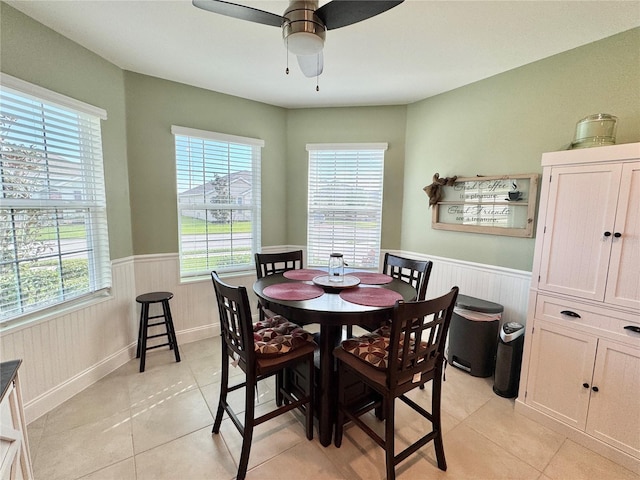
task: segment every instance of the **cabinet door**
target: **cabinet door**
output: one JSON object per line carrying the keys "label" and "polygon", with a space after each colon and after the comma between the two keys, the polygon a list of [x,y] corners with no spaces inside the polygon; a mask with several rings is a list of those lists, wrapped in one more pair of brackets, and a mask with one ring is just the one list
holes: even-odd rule
{"label": "cabinet door", "polygon": [[553,168],[543,234],[539,284],[539,289],[602,301],[604,298],[608,266],[613,236],[604,236],[605,232],[613,233],[617,199],[622,167],[621,164],[563,167]]}
{"label": "cabinet door", "polygon": [[530,359],[530,367],[525,402],[535,408],[580,430],[585,429],[588,408],[592,375],[597,342],[597,338],[589,335],[563,328],[547,322],[535,320]]}
{"label": "cabinet door", "polygon": [[[606,289],[605,302],[640,309],[640,162],[634,162],[623,165],[619,197],[612,241],[611,257]],[[621,237],[615,237],[618,233]]]}
{"label": "cabinet door", "polygon": [[635,348],[603,339],[599,340],[593,379],[593,386],[597,388],[597,392],[592,391],[591,396],[587,426],[587,433],[640,459],[640,352]]}

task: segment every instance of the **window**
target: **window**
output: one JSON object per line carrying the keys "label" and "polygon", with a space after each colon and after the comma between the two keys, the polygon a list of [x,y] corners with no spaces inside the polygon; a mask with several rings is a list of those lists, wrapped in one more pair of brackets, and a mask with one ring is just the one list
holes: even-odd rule
{"label": "window", "polygon": [[379,263],[383,188],[384,153],[387,148],[387,144],[340,144],[334,145],[310,144],[306,146],[309,153],[308,206],[308,253],[308,265],[326,266],[330,253],[335,252],[342,253],[348,266],[358,268],[377,268]]}
{"label": "window", "polygon": [[265,144],[262,140],[221,134],[181,127],[172,126],[175,139],[181,277],[197,276],[207,274],[213,270],[223,272],[252,270],[254,254],[260,247],[260,163],[261,147]]}
{"label": "window", "polygon": [[0,321],[5,321],[93,293],[110,287],[111,277],[108,241],[100,123],[100,119],[106,119],[105,111],[8,76],[0,74],[0,292]]}

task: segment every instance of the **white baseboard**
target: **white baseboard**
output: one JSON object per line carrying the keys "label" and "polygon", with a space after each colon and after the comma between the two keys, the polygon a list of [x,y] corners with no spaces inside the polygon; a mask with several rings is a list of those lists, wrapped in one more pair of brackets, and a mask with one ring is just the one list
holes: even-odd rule
{"label": "white baseboard", "polygon": [[189,343],[220,335],[221,333],[220,326],[218,322],[217,324],[209,325],[198,327],[176,332],[176,336],[178,341],[178,345]]}
{"label": "white baseboard", "polygon": [[[133,343],[96,364],[30,401],[24,405],[26,423],[30,423],[50,411],[121,366],[135,358],[136,350],[136,343]],[[220,335],[220,325],[216,324],[176,332],[178,346],[207,338]]]}
{"label": "white baseboard", "polygon": [[136,344],[135,343],[124,348],[83,371],[35,398],[24,404],[25,418],[27,424],[37,419],[53,409],[124,364],[135,357]]}

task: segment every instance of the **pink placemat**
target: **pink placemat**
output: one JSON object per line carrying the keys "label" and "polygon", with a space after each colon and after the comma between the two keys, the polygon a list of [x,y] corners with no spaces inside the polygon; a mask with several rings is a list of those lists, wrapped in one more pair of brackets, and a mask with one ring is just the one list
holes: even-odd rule
{"label": "pink placemat", "polygon": [[364,287],[360,286],[355,288],[343,291],[339,294],[342,299],[349,302],[361,305],[380,307],[386,307],[393,306],[397,300],[402,300],[403,298],[400,293],[384,288]]}
{"label": "pink placemat", "polygon": [[280,284],[271,285],[263,289],[265,295],[275,299],[295,301],[300,300],[307,300],[319,297],[324,294],[324,290],[321,288],[316,286],[303,283],[278,283]]}
{"label": "pink placemat", "polygon": [[385,274],[370,272],[355,272],[349,274],[359,278],[362,284],[376,285],[380,285],[389,283],[394,279],[390,276]]}
{"label": "pink placemat", "polygon": [[289,270],[283,273],[283,277],[290,279],[304,281],[311,281],[315,277],[321,275],[326,274],[326,272],[322,270],[312,269],[295,269],[293,270]]}

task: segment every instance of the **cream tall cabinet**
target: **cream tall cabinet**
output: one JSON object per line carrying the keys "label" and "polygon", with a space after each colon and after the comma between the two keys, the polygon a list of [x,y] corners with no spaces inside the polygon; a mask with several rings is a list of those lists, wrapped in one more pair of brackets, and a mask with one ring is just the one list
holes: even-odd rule
{"label": "cream tall cabinet", "polygon": [[547,153],[542,156],[543,172],[522,373],[516,409],[640,473],[640,143]]}

